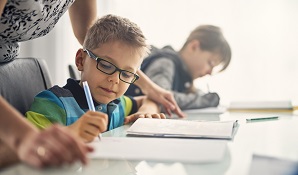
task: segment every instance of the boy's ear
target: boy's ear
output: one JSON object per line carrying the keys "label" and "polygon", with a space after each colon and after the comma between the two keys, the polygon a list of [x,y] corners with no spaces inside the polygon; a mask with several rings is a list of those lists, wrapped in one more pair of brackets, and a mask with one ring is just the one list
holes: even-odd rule
{"label": "boy's ear", "polygon": [[200,45],[200,44],[199,40],[195,40],[197,39],[193,40],[189,43],[189,46],[192,51],[196,51],[196,50],[201,48]]}
{"label": "boy's ear", "polygon": [[79,71],[83,71],[83,67],[85,58],[82,56],[84,56],[84,52],[83,49],[79,49],[76,54],[75,63]]}

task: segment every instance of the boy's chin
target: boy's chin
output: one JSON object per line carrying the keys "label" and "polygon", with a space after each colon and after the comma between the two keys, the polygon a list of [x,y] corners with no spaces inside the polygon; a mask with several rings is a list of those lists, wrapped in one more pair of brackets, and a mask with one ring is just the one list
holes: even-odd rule
{"label": "boy's chin", "polygon": [[96,102],[100,104],[107,104],[114,100],[115,99],[105,98],[103,99],[101,99],[97,101]]}

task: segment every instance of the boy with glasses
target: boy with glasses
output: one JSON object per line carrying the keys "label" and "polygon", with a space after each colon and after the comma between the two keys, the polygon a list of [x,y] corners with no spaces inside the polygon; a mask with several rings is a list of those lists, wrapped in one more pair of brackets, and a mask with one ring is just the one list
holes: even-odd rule
{"label": "boy with glasses", "polygon": [[[88,31],[84,41],[83,48],[77,51],[75,60],[78,70],[81,71],[81,81],[76,81],[72,79],[68,79],[67,83],[63,88],[55,86],[38,94],[35,99],[30,109],[26,114],[26,117],[39,128],[44,128],[54,123],[59,123],[65,125],[73,132],[85,140],[85,142],[90,142],[102,132],[113,129],[127,123],[132,122],[141,117],[154,118],[165,118],[164,114],[160,113],[157,105],[144,97],[136,98],[128,97],[123,95],[130,85],[138,79],[136,72],[142,63],[142,58],[148,53],[148,46],[142,33],[138,26],[131,22],[127,19],[112,15],[108,15],[97,20],[93,26]],[[88,82],[93,99],[96,112],[88,111],[88,107],[82,84],[85,80]]]}

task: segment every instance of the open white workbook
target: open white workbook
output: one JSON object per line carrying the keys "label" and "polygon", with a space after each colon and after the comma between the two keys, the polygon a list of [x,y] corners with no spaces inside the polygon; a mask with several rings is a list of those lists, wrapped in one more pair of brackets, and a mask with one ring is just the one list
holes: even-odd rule
{"label": "open white workbook", "polygon": [[197,163],[208,163],[217,162],[221,161],[224,157],[227,150],[227,140],[203,139],[187,139],[165,138],[153,138],[145,137],[147,138],[135,137],[102,137],[100,141],[98,139],[89,144],[94,147],[95,151],[88,155],[89,158],[98,159],[105,159],[128,160],[138,160],[155,161],[174,162]]}
{"label": "open white workbook", "polygon": [[239,110],[250,109],[258,109],[281,110],[292,110],[293,108],[292,102],[289,100],[285,100],[283,101],[232,101],[230,104],[229,109],[232,110],[236,110],[241,109]]}
{"label": "open white workbook", "polygon": [[238,126],[237,121],[199,121],[168,119],[158,119],[140,118],[134,122],[130,128],[127,131],[128,136],[144,136],[161,137],[184,138],[203,138],[224,139],[232,139],[235,133],[236,128],[237,124]]}

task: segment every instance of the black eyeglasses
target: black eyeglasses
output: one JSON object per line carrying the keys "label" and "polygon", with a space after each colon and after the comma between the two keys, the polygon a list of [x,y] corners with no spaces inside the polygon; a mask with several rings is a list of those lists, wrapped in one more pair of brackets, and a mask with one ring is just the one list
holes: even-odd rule
{"label": "black eyeglasses", "polygon": [[89,57],[97,61],[97,69],[106,74],[111,75],[117,71],[121,72],[119,74],[119,79],[124,82],[130,84],[134,83],[135,81],[139,79],[139,76],[136,74],[132,72],[125,70],[123,70],[119,68],[112,63],[94,55],[92,52],[86,49],[82,50],[87,53]]}

